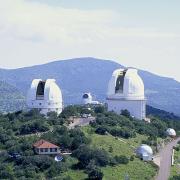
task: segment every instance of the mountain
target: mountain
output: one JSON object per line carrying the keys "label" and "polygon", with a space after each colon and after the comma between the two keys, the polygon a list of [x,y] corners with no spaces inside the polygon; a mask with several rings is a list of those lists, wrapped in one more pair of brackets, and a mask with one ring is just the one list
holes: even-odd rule
{"label": "mountain", "polygon": [[[27,91],[30,86],[32,79],[36,78],[40,78],[44,79],[48,78],[52,78],[56,79],[61,88],[63,93],[64,103],[67,104],[80,103],[83,92],[91,92],[95,99],[102,101],[105,101],[106,93],[107,89],[107,85],[113,71],[114,70],[123,66],[115,62],[108,60],[103,60],[92,58],[76,58],[78,59],[64,60],[58,61],[46,64],[23,68],[10,70],[4,69],[0,69],[0,79],[14,86],[26,96]],[[143,80],[145,84],[145,92],[148,100],[148,104],[155,107],[180,115],[180,83],[171,78],[162,77],[149,72],[140,70],[139,73]]]}
{"label": "mountain", "polygon": [[12,111],[19,110],[25,107],[25,98],[19,90],[11,85],[8,84],[8,83],[1,81],[0,82],[0,95],[1,93],[0,100],[0,112]]}

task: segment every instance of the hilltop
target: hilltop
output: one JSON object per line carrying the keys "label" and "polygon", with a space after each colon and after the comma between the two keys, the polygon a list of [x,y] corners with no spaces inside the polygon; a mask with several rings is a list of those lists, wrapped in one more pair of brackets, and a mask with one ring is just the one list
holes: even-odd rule
{"label": "hilltop", "polygon": [[[56,79],[58,84],[62,88],[64,103],[64,105],[81,103],[81,97],[84,92],[91,92],[95,99],[101,101],[105,101],[106,93],[107,89],[107,85],[112,73],[115,69],[123,67],[123,66],[115,62],[109,60],[105,60],[92,58],[79,58],[75,59],[65,60],[56,61],[51,63],[29,67],[17,69],[8,70],[4,69],[0,69],[0,76],[2,80],[15,87],[25,96],[26,96],[28,88],[30,87],[31,81],[35,78],[41,78],[43,79],[52,78]],[[147,103],[152,106],[161,109],[180,115],[179,108],[180,110],[180,83],[171,78],[162,77],[149,72],[140,70],[139,73],[144,81],[145,87],[145,93],[147,97],[148,101]],[[11,102],[15,101],[12,97]]]}
{"label": "hilltop", "polygon": [[[161,146],[161,140],[166,138],[165,130],[170,126],[176,130],[179,135],[180,131],[180,124],[178,120],[162,120],[153,116],[151,124],[143,121],[138,121],[129,116],[118,115],[112,112],[107,112],[103,106],[97,107],[91,107],[91,110],[75,105],[77,106],[67,106],[58,118],[55,113],[49,113],[47,118],[45,117],[34,110],[27,112],[20,111],[0,116],[0,179],[9,179],[12,177],[19,179],[58,179],[65,180],[69,179],[78,180],[83,180],[96,174],[99,177],[103,177],[103,180],[110,179],[118,180],[119,178],[123,179],[127,175],[133,179],[140,179],[144,180],[153,178],[156,174],[158,169],[153,163],[143,161],[134,155],[135,150],[140,144],[144,143],[150,145],[156,153],[157,149],[157,145]],[[39,155],[34,153],[33,148],[33,144],[41,139],[44,139],[59,146],[64,151],[71,152],[71,155],[63,155],[63,161],[58,163],[54,161],[54,155]],[[69,129],[68,127],[71,117],[80,118],[80,114],[81,114],[88,110],[95,117],[95,121],[91,122],[87,127],[76,127],[73,129]],[[18,157],[9,156],[14,153],[18,154]]]}

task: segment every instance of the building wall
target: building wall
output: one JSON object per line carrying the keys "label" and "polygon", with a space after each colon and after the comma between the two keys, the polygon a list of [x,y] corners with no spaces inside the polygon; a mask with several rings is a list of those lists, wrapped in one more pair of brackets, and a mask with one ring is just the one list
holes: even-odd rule
{"label": "building wall", "polygon": [[47,147],[47,151],[46,153],[44,149],[46,148],[44,148],[42,153],[41,150],[37,148],[35,148],[35,152],[38,154],[42,155],[46,155],[47,153],[47,155],[52,154],[59,154],[61,152],[59,148],[58,147],[56,152],[51,152],[49,147],[48,149]]}
{"label": "building wall", "polygon": [[121,112],[121,110],[127,109],[130,112],[131,116],[135,116],[134,117],[141,120],[146,118],[146,101],[144,100],[124,100],[118,99],[120,100],[116,99],[117,100],[113,99],[108,99],[107,101],[108,107],[108,111],[113,111],[117,113],[118,114],[122,113]]}

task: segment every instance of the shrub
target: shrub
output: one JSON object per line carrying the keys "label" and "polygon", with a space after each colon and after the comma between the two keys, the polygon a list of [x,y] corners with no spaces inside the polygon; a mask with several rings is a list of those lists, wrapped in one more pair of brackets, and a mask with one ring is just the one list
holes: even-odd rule
{"label": "shrub", "polygon": [[104,135],[106,134],[107,130],[105,127],[98,127],[95,131],[97,134]]}
{"label": "shrub", "polygon": [[115,161],[119,164],[128,164],[129,163],[129,159],[125,156],[123,155],[121,156],[116,156],[114,157]]}
{"label": "shrub", "polygon": [[97,168],[93,170],[88,173],[88,176],[89,180],[102,180],[103,179],[103,175],[102,171],[98,168]]}
{"label": "shrub", "polygon": [[124,117],[130,118],[130,116],[131,116],[129,111],[126,109],[125,110],[121,110],[121,115],[126,116]]}

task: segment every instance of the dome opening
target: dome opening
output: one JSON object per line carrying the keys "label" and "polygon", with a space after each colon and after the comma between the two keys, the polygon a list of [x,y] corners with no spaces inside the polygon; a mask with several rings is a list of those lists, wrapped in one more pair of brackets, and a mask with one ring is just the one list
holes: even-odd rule
{"label": "dome opening", "polygon": [[120,72],[117,78],[116,82],[115,93],[121,93],[122,95],[124,86],[124,80],[126,72],[126,70],[122,71],[124,72]]}
{"label": "dome opening", "polygon": [[85,99],[89,98],[89,95],[88,94],[84,94],[83,97]]}
{"label": "dome opening", "polygon": [[46,81],[40,81],[37,88],[36,95],[36,99],[44,99],[44,93]]}

